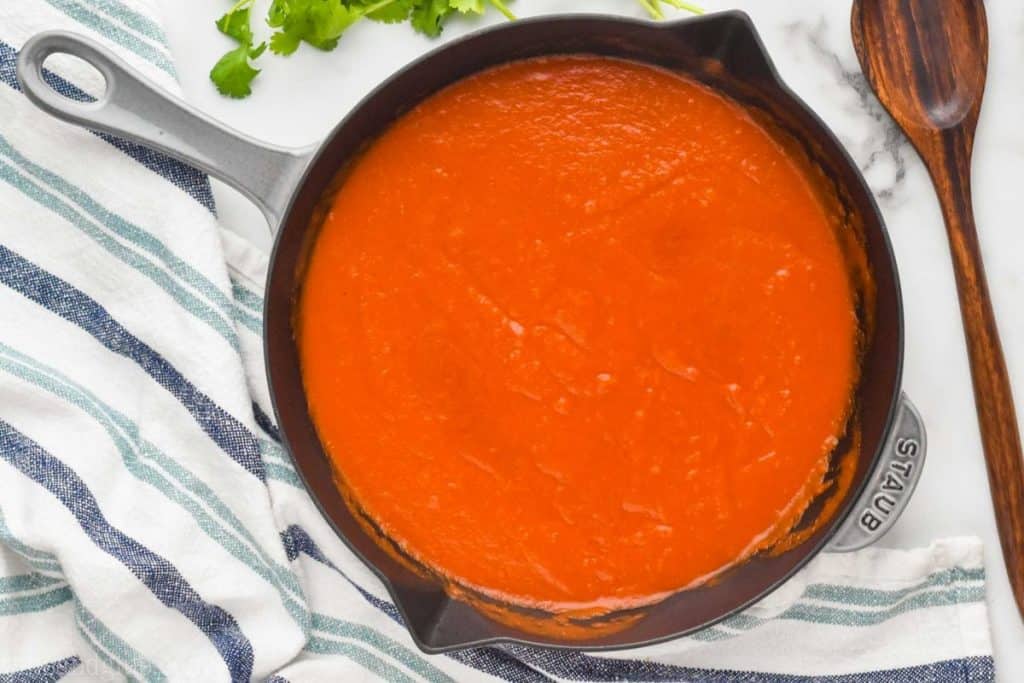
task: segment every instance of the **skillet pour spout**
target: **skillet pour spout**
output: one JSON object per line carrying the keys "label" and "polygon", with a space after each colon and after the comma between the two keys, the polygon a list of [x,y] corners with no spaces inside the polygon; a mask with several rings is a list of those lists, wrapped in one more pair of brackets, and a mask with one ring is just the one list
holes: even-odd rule
{"label": "skillet pour spout", "polygon": [[[418,647],[432,653],[497,642],[591,649],[627,648],[671,639],[705,628],[757,601],[786,580],[819,552],[853,550],[875,541],[892,525],[914,488],[924,457],[924,430],[919,416],[900,390],[903,355],[902,302],[895,260],[881,215],[857,167],[822,121],[781,81],[750,19],[741,12],[724,12],[662,24],[594,15],[555,16],[522,20],[453,40],[397,72],[348,113],[319,145],[297,150],[267,145],[230,129],[154,86],[96,41],[66,32],[49,32],[32,37],[19,53],[17,73],[25,94],[40,108],[65,121],[128,138],[190,163],[238,188],[261,208],[276,235],[265,291],[264,337],[267,376],[283,441],[308,491],[339,536],[384,583]],[[859,292],[858,311],[862,324],[861,371],[853,399],[856,436],[833,454],[834,474],[850,477],[846,485],[829,487],[805,514],[799,541],[775,552],[759,554],[704,585],[679,592],[637,614],[615,615],[617,628],[543,632],[493,620],[479,603],[461,599],[437,577],[386,550],[344,501],[308,411],[293,328],[296,297],[324,198],[342,169],[405,112],[445,86],[488,67],[530,57],[577,53],[604,55],[661,67],[701,82],[739,102],[783,137],[786,145],[809,161],[833,201],[840,230],[865,284]],[[72,102],[52,90],[43,78],[43,61],[54,53],[72,54],[94,65],[106,78],[106,92],[94,103]]]}

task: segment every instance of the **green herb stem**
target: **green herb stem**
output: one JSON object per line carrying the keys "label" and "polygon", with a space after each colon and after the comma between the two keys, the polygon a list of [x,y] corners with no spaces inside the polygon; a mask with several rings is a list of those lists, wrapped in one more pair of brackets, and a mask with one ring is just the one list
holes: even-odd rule
{"label": "green herb stem", "polygon": [[517,18],[508,8],[501,0],[489,0],[491,5],[495,7],[499,12],[505,16],[508,20],[513,21]]}

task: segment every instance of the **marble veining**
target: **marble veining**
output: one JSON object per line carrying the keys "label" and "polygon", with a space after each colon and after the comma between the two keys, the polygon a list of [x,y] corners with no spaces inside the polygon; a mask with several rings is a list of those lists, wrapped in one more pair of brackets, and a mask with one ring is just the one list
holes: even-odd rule
{"label": "marble veining", "polygon": [[815,21],[801,20],[785,24],[782,28],[788,41],[805,49],[824,72],[831,75],[838,92],[854,93],[857,99],[843,108],[849,113],[858,116],[868,116],[876,125],[870,127],[867,135],[854,139],[840,131],[837,132],[867,178],[872,190],[881,203],[890,203],[895,201],[907,172],[906,153],[910,147],[909,142],[889,116],[871,90],[855,59],[851,62],[849,56],[840,57],[828,40],[826,16],[821,16]]}
{"label": "marble veining", "polygon": [[883,201],[892,200],[906,175],[906,164],[905,153],[909,146],[909,142],[878,101],[857,65],[847,65],[826,42],[825,17],[821,17],[814,26],[800,20],[784,26],[787,35],[796,40],[805,41],[824,68],[833,74],[838,84],[850,88],[857,94],[859,107],[878,124],[873,133],[857,145],[857,160],[864,174],[873,175],[873,170],[887,164],[892,165],[883,172],[887,182],[874,182],[872,188],[878,198]]}

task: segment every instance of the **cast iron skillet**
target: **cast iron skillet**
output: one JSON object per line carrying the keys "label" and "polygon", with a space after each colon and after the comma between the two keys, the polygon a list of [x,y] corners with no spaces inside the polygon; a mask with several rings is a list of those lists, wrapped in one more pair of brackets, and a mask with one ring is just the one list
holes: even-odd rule
{"label": "cast iron skillet", "polygon": [[[781,82],[748,16],[734,11],[662,24],[590,15],[562,16],[518,21],[452,41],[398,72],[368,96],[318,146],[297,150],[269,146],[226,128],[151,84],[104,48],[89,39],[64,32],[47,32],[28,40],[18,58],[18,76],[27,96],[40,108],[61,119],[134,140],[184,160],[234,185],[261,207],[277,236],[265,291],[265,350],[270,386],[283,439],[309,491],[342,539],[384,581],[416,643],[430,653],[500,641],[594,649],[634,647],[700,630],[754,602],[779,585],[818,552],[851,550],[870,544],[888,530],[913,490],[924,456],[924,431],[919,417],[900,392],[903,343],[901,296],[893,253],[879,212],[856,166],[822,122]],[[874,318],[873,332],[866,341],[856,402],[863,446],[858,450],[838,448],[834,458],[855,458],[852,486],[845,490],[834,515],[795,547],[778,555],[758,555],[707,586],[678,593],[646,611],[645,616],[623,630],[580,640],[530,634],[488,619],[470,603],[448,597],[437,578],[412,571],[380,548],[358,523],[334,486],[331,471],[307,410],[292,327],[292,316],[306,251],[315,232],[317,205],[339,170],[401,114],[446,85],[482,69],[514,59],[558,53],[594,53],[657,65],[698,79],[749,105],[787,134],[822,172],[864,253],[877,290],[873,306],[865,299],[860,314]],[[42,62],[55,52],[74,55],[96,66],[106,79],[106,91],[96,103],[73,102],[52,91],[43,78]],[[810,508],[804,521],[810,528],[835,486]]]}

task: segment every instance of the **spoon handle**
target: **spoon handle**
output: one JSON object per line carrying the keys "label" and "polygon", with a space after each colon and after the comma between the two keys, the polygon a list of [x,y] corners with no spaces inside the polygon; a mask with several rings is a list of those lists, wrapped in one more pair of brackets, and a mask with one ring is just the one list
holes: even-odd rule
{"label": "spoon handle", "polygon": [[1024,614],[1024,461],[1011,387],[989,294],[973,215],[970,181],[970,141],[961,129],[948,129],[941,134],[941,153],[933,156],[939,163],[928,164],[939,198],[950,246],[968,352],[976,406],[998,531],[1009,578],[1019,610]]}

